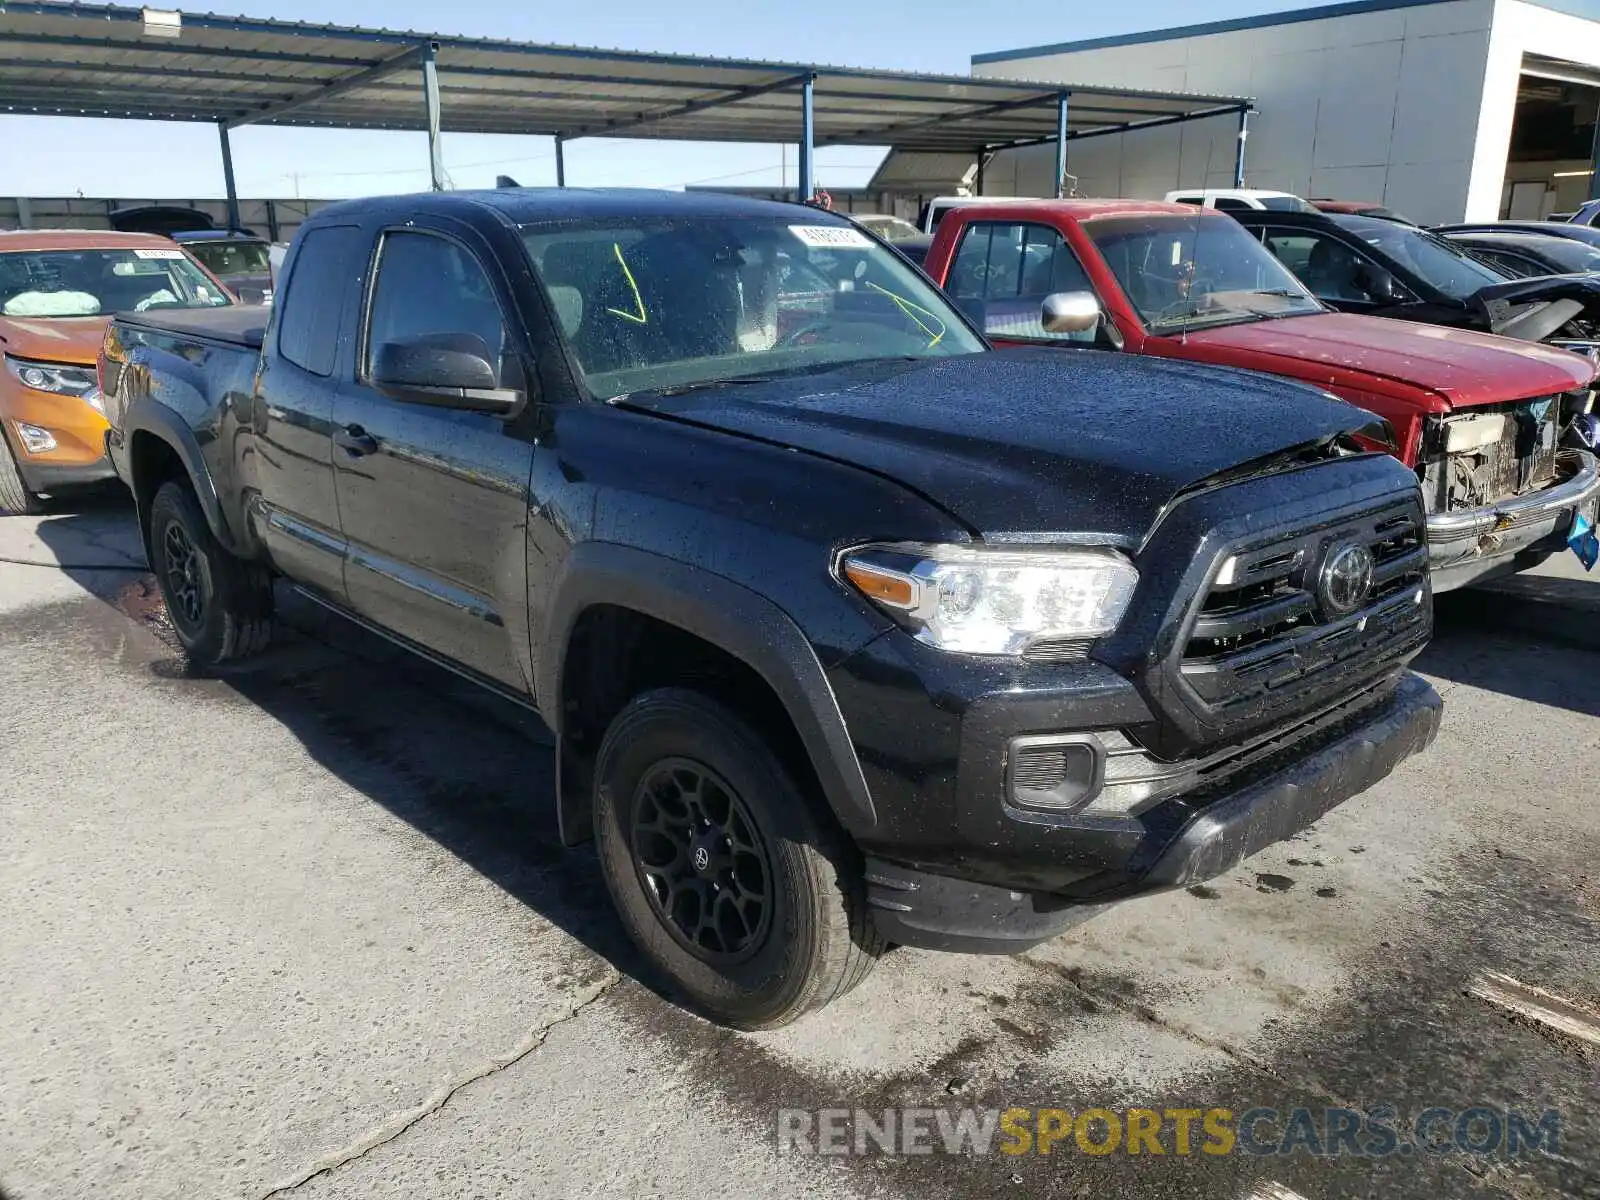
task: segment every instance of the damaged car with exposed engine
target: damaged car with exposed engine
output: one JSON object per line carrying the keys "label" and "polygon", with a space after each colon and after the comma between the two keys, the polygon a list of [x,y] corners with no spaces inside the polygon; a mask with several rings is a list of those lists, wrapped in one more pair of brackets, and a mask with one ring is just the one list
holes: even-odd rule
{"label": "damaged car with exposed engine", "polygon": [[1600,349],[1600,277],[1590,269],[1544,272],[1534,277],[1501,269],[1446,236],[1389,219],[1336,213],[1233,213],[1322,302],[1339,311],[1476,330],[1524,340],[1551,344],[1585,353]]}
{"label": "damaged car with exposed engine", "polygon": [[[1468,329],[1382,319],[1339,310],[1307,289],[1285,261],[1311,256],[1309,229],[1328,217],[1285,212],[1229,213],[1153,201],[1075,199],[961,207],[944,218],[925,265],[926,272],[999,344],[1096,348],[1262,371],[1311,383],[1384,418],[1393,434],[1388,448],[1416,473],[1426,499],[1430,571],[1435,592],[1530,568],[1577,539],[1574,550],[1593,526],[1600,483],[1594,452],[1600,425],[1593,413],[1596,360],[1552,346]],[[1447,248],[1442,252],[1482,279],[1490,269]],[[1293,255],[1279,239],[1279,220],[1296,227]],[[1421,232],[1391,221],[1369,223],[1406,236]]]}

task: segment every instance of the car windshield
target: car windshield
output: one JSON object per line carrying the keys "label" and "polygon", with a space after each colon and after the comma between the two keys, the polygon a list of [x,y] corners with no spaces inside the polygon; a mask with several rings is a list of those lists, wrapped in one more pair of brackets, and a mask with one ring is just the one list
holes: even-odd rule
{"label": "car windshield", "polygon": [[553,222],[524,227],[524,241],[588,387],[597,396],[689,387],[883,359],[939,357],[982,351],[985,345],[933,286],[898,254],[839,218],[797,209],[790,215],[720,219]]}
{"label": "car windshield", "polygon": [[1337,217],[1339,225],[1397,262],[1438,291],[1456,301],[1467,301],[1484,287],[1505,282],[1503,276],[1446,239],[1425,230],[1388,220],[1366,217]]}
{"label": "car windshield", "polygon": [[235,276],[265,275],[270,273],[269,245],[263,242],[233,241],[202,242],[189,243],[185,248],[216,276],[225,279]]}
{"label": "car windshield", "polygon": [[852,218],[879,238],[889,242],[895,242],[922,236],[921,230],[906,220],[892,215],[869,215],[856,215]]}
{"label": "car windshield", "polygon": [[175,248],[143,247],[135,249],[102,249],[0,252],[0,312],[13,317],[52,318],[81,317],[124,311],[142,311],[159,308],[204,308],[228,305],[233,301],[180,250]]}
{"label": "car windshield", "polygon": [[1267,249],[1231,218],[1205,215],[1198,209],[1193,216],[1173,214],[1104,217],[1083,222],[1083,227],[1152,333],[1171,333],[1180,329],[1319,312],[1323,307]]}
{"label": "car windshield", "polygon": [[[1549,264],[1549,269],[1557,273],[1581,273],[1600,272],[1600,248],[1574,240],[1551,237],[1532,238],[1533,245],[1528,248],[1536,251],[1539,258]],[[1481,248],[1487,250],[1502,248],[1512,252],[1520,249],[1523,244],[1514,239],[1501,243],[1484,243]]]}

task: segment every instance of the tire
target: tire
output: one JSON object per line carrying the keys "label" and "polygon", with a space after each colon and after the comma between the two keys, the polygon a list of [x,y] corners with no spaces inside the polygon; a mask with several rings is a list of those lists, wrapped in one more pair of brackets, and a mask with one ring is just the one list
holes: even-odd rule
{"label": "tire", "polygon": [[191,660],[205,667],[246,658],[264,650],[270,640],[273,608],[270,575],[262,565],[234,557],[218,544],[192,492],[185,483],[170,481],[161,485],[151,504],[148,524],[151,566],[160,587],[175,632]]}
{"label": "tire", "polygon": [[[662,688],[636,697],[610,725],[598,753],[593,806],[597,849],[606,884],[629,935],[693,1007],[720,1023],[751,1031],[781,1027],[845,994],[864,979],[884,948],[865,906],[864,885],[853,847],[816,810],[762,736],[719,704],[696,692]],[[659,833],[697,805],[720,822],[699,836],[737,845],[720,885],[706,882],[719,863],[695,872],[696,855],[707,842]],[[662,865],[669,857],[685,880],[672,888],[679,905],[662,902]],[[710,907],[717,919],[691,942],[690,929],[707,924],[695,891],[715,897]],[[757,865],[765,870],[765,902],[752,901]]]}
{"label": "tire", "polygon": [[44,507],[40,496],[27,488],[21,477],[15,455],[3,433],[0,431],[0,511],[16,515],[34,515],[42,512]]}

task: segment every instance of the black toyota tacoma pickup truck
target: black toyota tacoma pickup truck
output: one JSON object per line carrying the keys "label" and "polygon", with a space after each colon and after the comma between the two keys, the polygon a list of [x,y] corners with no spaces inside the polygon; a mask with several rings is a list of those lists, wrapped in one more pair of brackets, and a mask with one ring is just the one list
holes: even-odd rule
{"label": "black toyota tacoma pickup truck", "polygon": [[799,206],[670,193],[501,190],[354,201],[323,209],[298,234],[275,309],[123,315],[109,330],[101,363],[114,466],[133,491],[149,557],[179,636],[197,662],[214,664],[262,650],[273,618],[274,579],[541,713],[558,736],[558,823],[567,844],[596,839],[599,864],[628,932],[693,1004],[745,1029],[782,1025],[848,991],[888,944],[1003,953],[1035,946],[1108,903],[1217,876],[1377,781],[1435,734],[1441,701],[1407,666],[1432,631],[1423,510],[1415,476],[1374,445],[1370,416],[1297,384],[1232,371],[1063,351],[996,351],[900,256],[842,218]]}

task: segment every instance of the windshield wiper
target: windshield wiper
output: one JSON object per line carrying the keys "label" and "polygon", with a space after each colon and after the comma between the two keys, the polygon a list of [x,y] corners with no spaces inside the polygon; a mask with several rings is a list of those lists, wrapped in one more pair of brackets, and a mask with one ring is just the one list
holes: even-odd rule
{"label": "windshield wiper", "polygon": [[769,375],[734,376],[643,390],[638,392],[623,394],[613,398],[613,402],[625,400],[635,396],[674,397],[704,390],[744,385],[772,383],[782,375]]}

